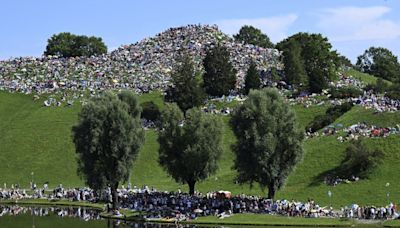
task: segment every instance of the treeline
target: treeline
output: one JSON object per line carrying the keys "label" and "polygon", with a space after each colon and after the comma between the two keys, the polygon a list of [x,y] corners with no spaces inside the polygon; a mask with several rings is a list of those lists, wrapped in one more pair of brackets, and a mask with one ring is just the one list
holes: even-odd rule
{"label": "treeline", "polygon": [[[288,176],[303,156],[303,149],[302,144],[304,137],[303,130],[299,129],[296,117],[289,105],[276,89],[251,90],[248,98],[243,104],[238,106],[232,114],[230,125],[238,141],[232,147],[236,156],[233,167],[238,171],[237,181],[241,183],[259,184],[262,189],[268,188],[268,198],[274,198],[275,192],[283,186]],[[89,186],[97,191],[101,191],[108,186],[112,190],[113,209],[118,207],[117,189],[120,184],[128,181],[135,160],[144,142],[144,131],[140,124],[141,109],[136,95],[129,91],[124,91],[117,94],[106,92],[97,97],[92,97],[82,108],[77,125],[73,127],[73,138],[78,159],[78,172]],[[223,124],[219,116],[206,113],[197,108],[191,108],[183,112],[176,103],[169,103],[161,113],[161,124],[158,135],[159,151],[159,165],[177,182],[189,185],[189,194],[194,194],[196,183],[203,180],[216,173],[223,150],[222,145]]]}

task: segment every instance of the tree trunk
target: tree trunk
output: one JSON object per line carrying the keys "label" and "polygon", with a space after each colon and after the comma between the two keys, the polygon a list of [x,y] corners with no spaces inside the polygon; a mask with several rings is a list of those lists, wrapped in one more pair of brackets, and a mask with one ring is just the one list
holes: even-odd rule
{"label": "tree trunk", "polygon": [[194,195],[195,187],[195,183],[197,182],[193,181],[189,181],[187,182],[189,186],[189,193],[190,195]]}
{"label": "tree trunk", "polygon": [[117,183],[119,182],[115,183],[115,184],[111,186],[111,190],[113,205],[113,209],[114,211],[117,210],[118,206],[118,200],[117,189],[119,184]]}
{"label": "tree trunk", "polygon": [[276,189],[275,188],[273,184],[270,184],[268,187],[268,199],[274,199]]}

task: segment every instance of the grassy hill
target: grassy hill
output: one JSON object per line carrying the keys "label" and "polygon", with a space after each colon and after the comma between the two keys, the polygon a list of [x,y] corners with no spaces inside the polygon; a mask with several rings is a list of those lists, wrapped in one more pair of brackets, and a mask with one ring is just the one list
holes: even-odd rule
{"label": "grassy hill", "polygon": [[[38,101],[32,101],[32,96],[0,92],[0,187],[3,183],[12,184],[19,183],[22,187],[27,187],[32,177],[31,172],[36,183],[41,184],[48,181],[51,187],[61,183],[65,186],[83,186],[83,181],[77,176],[74,148],[71,138],[71,128],[77,120],[77,115],[80,109],[78,102],[73,107],[43,107],[43,98]],[[309,139],[305,143],[305,157],[290,177],[285,187],[276,194],[278,198],[306,200],[310,197],[325,205],[331,202],[327,195],[328,190],[333,192],[332,203],[337,206],[348,204],[355,202],[381,205],[387,202],[386,192],[390,190],[390,199],[400,201],[400,182],[396,179],[400,168],[400,136],[393,136],[383,139],[368,139],[366,143],[372,147],[378,147],[385,151],[386,156],[383,163],[372,173],[369,179],[349,184],[341,184],[335,187],[327,186],[317,179],[320,174],[337,166],[343,157],[346,143],[340,143],[334,136]],[[187,187],[176,183],[159,167],[157,161],[158,153],[157,132],[149,129],[146,133],[146,142],[140,153],[132,171],[131,180],[134,185],[140,186],[145,185],[152,186],[160,190],[176,190],[180,188],[186,192]],[[235,173],[231,168],[233,164],[233,154],[230,148],[235,139],[233,134],[228,125],[229,117],[223,117],[224,123],[224,151],[218,172],[213,176],[195,187],[202,192],[224,189],[231,191],[235,194],[239,193],[254,194],[264,194],[257,185],[252,188],[235,184]],[[355,107],[335,121],[346,126],[362,121],[381,126],[392,126],[400,122],[400,113],[373,114],[373,110],[366,110],[360,107]],[[327,106],[314,106],[310,108],[305,108],[299,104],[293,107],[303,128],[315,116],[322,113],[326,110]],[[158,92],[140,96],[140,101],[152,100],[162,106],[161,96]],[[391,184],[388,188],[384,187],[387,182]]]}

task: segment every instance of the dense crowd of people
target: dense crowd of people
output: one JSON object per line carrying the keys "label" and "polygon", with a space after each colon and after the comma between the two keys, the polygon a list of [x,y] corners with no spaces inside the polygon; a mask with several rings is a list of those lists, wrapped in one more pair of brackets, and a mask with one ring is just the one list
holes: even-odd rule
{"label": "dense crowd of people", "polygon": [[[211,192],[206,194],[196,193],[193,195],[183,193],[179,190],[176,192],[162,192],[147,187],[139,188],[128,186],[127,188],[123,187],[117,191],[120,208],[135,211],[143,212],[146,218],[161,219],[192,220],[200,216],[216,216],[223,218],[231,216],[238,213],[247,213],[270,214],[300,217],[343,217],[369,219],[378,219],[399,218],[395,205],[391,203],[389,205],[380,207],[370,206],[362,207],[354,204],[349,207],[342,207],[340,211],[335,211],[330,207],[321,207],[314,200],[310,199],[305,202],[293,200],[273,200],[255,196],[239,195],[234,196],[229,192],[225,191]],[[100,198],[89,188],[75,189],[65,189],[61,186],[45,193],[42,189],[34,189],[33,194],[26,194],[25,190],[15,189],[0,189],[0,200],[7,199],[39,198],[52,200],[59,199],[66,199],[72,201],[78,201],[99,202]],[[74,215],[78,214],[85,215],[85,213],[74,209],[73,211],[61,211],[56,213],[62,216]],[[109,188],[104,191],[103,198],[105,201],[113,199]],[[15,210],[7,209],[5,213],[15,213]],[[122,215],[117,210],[116,215]],[[41,211],[40,213],[44,214],[49,213]]]}
{"label": "dense crowd of people", "polygon": [[384,219],[399,218],[399,214],[397,211],[397,207],[395,204],[391,203],[386,206],[377,207],[372,205],[370,206],[360,206],[356,204],[354,204],[349,207],[342,207],[341,210],[343,217],[349,218],[368,219]]}
{"label": "dense crowd of people", "polygon": [[310,138],[322,136],[340,135],[337,137],[338,141],[343,142],[351,140],[357,140],[361,138],[383,138],[387,137],[391,135],[400,135],[400,124],[392,127],[379,127],[375,125],[370,125],[365,122],[360,122],[344,128],[342,124],[333,124],[324,128],[321,132],[313,132],[315,133],[306,132],[306,138]]}
{"label": "dense crowd of people", "polygon": [[288,99],[289,103],[293,105],[300,104],[307,108],[313,106],[319,106],[327,104],[330,105],[340,105],[347,102],[351,103],[354,105],[361,106],[367,109],[373,109],[376,113],[389,112],[395,112],[400,110],[400,101],[391,99],[383,95],[376,94],[374,91],[364,91],[365,84],[359,80],[349,75],[341,75],[339,76],[339,80],[330,83],[331,88],[353,88],[356,90],[362,91],[362,95],[353,97],[338,99],[340,98],[332,98],[329,89],[324,90],[320,93],[315,93],[311,94],[303,93],[296,97]]}
{"label": "dense crowd of people", "polygon": [[254,61],[260,70],[267,72],[273,67],[279,69],[283,68],[281,61],[281,53],[275,49],[266,49],[252,45],[238,43],[218,30],[217,26],[201,25],[189,25],[181,27],[169,29],[151,38],[144,39],[134,44],[122,46],[110,53],[98,56],[62,58],[55,56],[31,57],[20,57],[0,62],[0,90],[15,92],[43,94],[41,93],[67,92],[74,93],[74,97],[79,97],[86,91],[93,93],[99,90],[114,89],[131,89],[138,93],[147,92],[153,90],[165,90],[170,84],[170,74],[175,64],[176,58],[182,50],[193,57],[197,67],[202,68],[202,60],[205,56],[207,50],[218,44],[227,48],[231,55],[231,61],[238,74],[237,87],[243,86],[245,73],[250,62]]}

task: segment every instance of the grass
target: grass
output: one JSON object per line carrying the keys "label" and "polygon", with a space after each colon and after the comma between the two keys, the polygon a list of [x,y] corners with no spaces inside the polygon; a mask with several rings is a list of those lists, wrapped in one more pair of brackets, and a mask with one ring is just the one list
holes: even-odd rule
{"label": "grass", "polygon": [[[364,82],[365,85],[372,84],[376,84],[377,79],[378,78],[374,76],[366,73],[363,73],[354,69],[349,69],[351,70],[346,70],[343,72],[347,75],[353,76],[355,78],[363,82]],[[392,82],[385,80],[384,81],[390,85],[392,84]]]}
{"label": "grass", "polygon": [[[77,101],[73,107],[43,107],[43,98],[39,101],[32,101],[32,96],[0,92],[0,186],[19,183],[23,187],[28,187],[32,177],[39,187],[45,182],[49,182],[51,188],[61,183],[66,187],[84,186],[83,182],[76,173],[76,161],[73,144],[71,138],[71,128],[76,122],[80,106]],[[339,185],[335,187],[326,186],[315,178],[320,174],[337,166],[343,157],[345,148],[347,144],[338,142],[334,136],[309,139],[304,143],[305,155],[303,160],[289,177],[285,187],[277,193],[277,198],[295,199],[303,201],[312,198],[322,205],[332,204],[336,207],[353,203],[381,205],[387,203],[386,191],[390,191],[390,200],[399,203],[400,193],[395,190],[400,188],[400,183],[397,179],[400,162],[400,136],[393,136],[383,139],[369,139],[365,142],[372,147],[381,148],[386,154],[384,161],[377,169],[372,172],[370,178],[355,183]],[[146,141],[134,165],[131,176],[132,184],[138,186],[147,185],[163,191],[175,191],[179,188],[186,192],[188,186],[177,183],[169,177],[158,164],[158,153],[157,132],[149,129],[146,133]],[[229,117],[221,116],[224,122],[223,137],[223,153],[217,173],[206,180],[196,185],[196,189],[202,192],[221,190],[228,190],[235,194],[243,193],[254,195],[266,195],[257,185],[252,188],[248,186],[235,184],[236,173],[232,169],[234,156],[231,150],[231,145],[235,142],[235,138],[228,125]],[[354,107],[350,111],[335,121],[346,126],[362,121],[381,126],[393,126],[400,122],[400,113],[392,113],[374,114],[374,110],[366,110],[360,107]],[[325,112],[327,106],[314,106],[307,108],[296,104],[293,108],[299,120],[299,124],[302,128],[317,115]],[[162,98],[160,93],[151,93],[140,96],[141,102],[152,100],[162,106]],[[332,199],[328,198],[327,193],[329,189],[333,194]],[[391,184],[389,188],[384,187],[387,182]]]}
{"label": "grass", "polygon": [[398,218],[397,220],[393,220],[385,221],[383,224],[384,227],[400,227],[400,221]]}
{"label": "grass", "polygon": [[362,107],[358,106],[354,106],[350,111],[346,113],[334,122],[337,124],[342,124],[345,126],[349,126],[364,121],[368,124],[372,124],[381,127],[393,127],[400,123],[400,115],[398,112],[390,113],[375,113],[375,111],[371,109],[366,109]]}
{"label": "grass", "polygon": [[200,217],[192,222],[198,224],[212,224],[235,225],[264,225],[279,226],[283,225],[290,226],[331,226],[350,226],[354,224],[354,222],[347,220],[334,219],[326,218],[311,218],[291,217],[277,216],[271,215],[249,214],[234,214],[236,215],[227,218],[221,219],[215,216]]}

